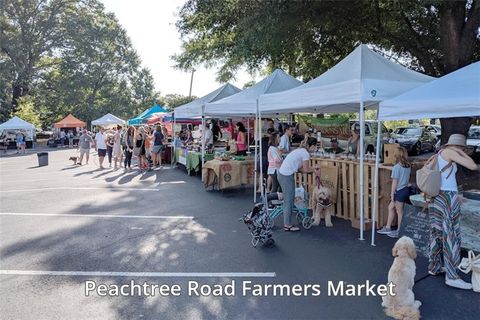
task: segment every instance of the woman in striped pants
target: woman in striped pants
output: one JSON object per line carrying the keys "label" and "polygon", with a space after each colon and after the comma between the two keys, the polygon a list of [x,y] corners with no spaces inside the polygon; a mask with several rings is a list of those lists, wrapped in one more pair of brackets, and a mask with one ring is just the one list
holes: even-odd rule
{"label": "woman in striped pants", "polygon": [[437,157],[438,167],[441,172],[441,189],[439,195],[434,198],[433,202],[429,205],[429,209],[431,225],[431,237],[429,263],[429,274],[436,275],[445,272],[445,283],[449,286],[462,289],[472,289],[472,285],[460,279],[456,269],[457,269],[460,262],[461,238],[460,227],[460,203],[456,178],[457,164],[461,165],[471,170],[479,170],[479,166],[465,153],[466,143],[465,136],[458,134],[454,134],[449,137],[448,143],[445,146],[439,153]]}

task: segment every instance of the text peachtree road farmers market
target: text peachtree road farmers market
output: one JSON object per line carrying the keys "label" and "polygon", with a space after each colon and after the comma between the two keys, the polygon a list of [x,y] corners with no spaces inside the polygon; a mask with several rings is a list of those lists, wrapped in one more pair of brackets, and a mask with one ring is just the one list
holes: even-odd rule
{"label": "text peachtree road farmers market", "polygon": [[[188,281],[185,287],[179,284],[168,284],[141,282],[137,283],[131,279],[129,283],[121,284],[113,284],[97,283],[92,280],[85,281],[85,296],[177,296],[186,295],[194,297],[205,296],[214,296],[219,297],[226,296],[230,297],[239,295],[259,297],[264,296],[296,296],[300,297],[305,296],[319,296],[324,294],[324,287],[319,284],[255,284],[250,281],[244,281],[238,282],[234,280],[226,284],[202,284],[197,281]],[[326,286],[326,292],[328,296],[378,296],[395,295],[394,289],[396,285],[392,283],[376,285],[367,280],[363,283],[359,284],[350,284],[343,281],[327,281]]]}

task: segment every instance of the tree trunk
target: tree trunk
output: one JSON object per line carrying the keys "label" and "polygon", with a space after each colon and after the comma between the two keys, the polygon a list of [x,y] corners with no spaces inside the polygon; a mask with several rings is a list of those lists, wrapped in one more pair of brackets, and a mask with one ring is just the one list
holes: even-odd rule
{"label": "tree trunk", "polygon": [[27,86],[17,83],[13,85],[12,96],[11,108],[11,112],[13,112],[17,111],[18,106],[20,98],[28,94],[29,88],[28,90],[28,86]]}
{"label": "tree trunk", "polygon": [[442,131],[441,144],[445,144],[448,140],[449,136],[452,134],[461,134],[467,136],[469,128],[471,124],[472,118],[468,117],[458,117],[456,118],[448,118],[440,119]]}

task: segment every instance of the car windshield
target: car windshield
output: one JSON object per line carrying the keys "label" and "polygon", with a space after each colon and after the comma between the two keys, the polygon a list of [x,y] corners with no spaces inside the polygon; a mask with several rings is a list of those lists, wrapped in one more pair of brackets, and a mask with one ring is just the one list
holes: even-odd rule
{"label": "car windshield", "polygon": [[473,139],[480,139],[480,127],[475,127],[477,128],[470,128],[468,135],[468,138]]}
{"label": "car windshield", "polygon": [[421,135],[422,131],[422,129],[420,128],[397,128],[395,131],[396,134],[411,136],[414,136]]}

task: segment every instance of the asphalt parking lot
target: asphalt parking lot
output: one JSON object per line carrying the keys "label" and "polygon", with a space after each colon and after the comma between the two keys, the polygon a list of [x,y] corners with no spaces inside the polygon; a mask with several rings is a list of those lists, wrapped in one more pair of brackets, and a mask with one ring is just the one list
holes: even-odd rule
{"label": "asphalt parking lot", "polygon": [[[277,228],[274,234],[277,245],[273,248],[252,248],[247,228],[237,219],[253,205],[251,189],[232,190],[224,193],[205,191],[199,178],[190,176],[180,169],[168,167],[141,175],[136,171],[129,172],[97,169],[93,160],[88,166],[74,166],[68,160],[71,150],[57,150],[49,153],[49,166],[38,168],[36,155],[0,157],[0,310],[2,319],[385,319],[379,296],[327,296],[327,281],[360,284],[369,281],[374,284],[386,283],[388,270],[392,262],[391,250],[394,240],[380,236],[375,247],[370,246],[369,235],[365,241],[358,241],[358,232],[346,221],[334,219],[334,228],[316,227],[296,233],[286,233]],[[417,261],[417,279],[423,278],[414,288],[416,298],[422,302],[421,312],[424,319],[475,319],[480,313],[479,295],[446,287],[440,277],[426,277],[426,260],[420,257]],[[86,297],[86,284],[88,280],[111,287],[132,282],[140,283],[178,285],[182,288],[181,296],[103,296],[93,289]],[[318,296],[255,296],[250,292],[243,296],[240,287],[243,281],[251,281],[251,285],[286,284],[320,284],[323,292]],[[189,296],[187,290],[190,281],[211,285],[230,284],[233,279],[237,285],[236,296]]]}

